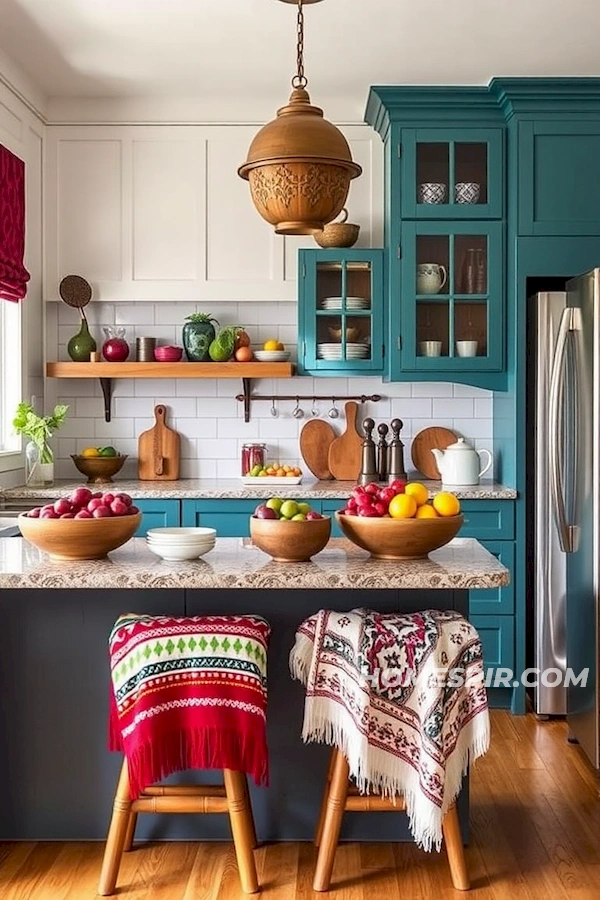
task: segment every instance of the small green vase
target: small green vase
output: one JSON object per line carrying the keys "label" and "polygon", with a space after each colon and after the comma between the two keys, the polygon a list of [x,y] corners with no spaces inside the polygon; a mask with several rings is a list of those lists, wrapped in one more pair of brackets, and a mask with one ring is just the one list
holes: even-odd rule
{"label": "small green vase", "polygon": [[197,322],[189,321],[184,324],[183,329],[183,343],[188,361],[195,362],[210,362],[211,358],[208,351],[211,343],[215,338],[215,330],[212,322],[208,321]]}
{"label": "small green vase", "polygon": [[90,361],[90,354],[97,349],[96,343],[89,331],[87,319],[82,319],[81,327],[80,331],[69,340],[67,347],[67,351],[70,357],[73,361],[80,362]]}

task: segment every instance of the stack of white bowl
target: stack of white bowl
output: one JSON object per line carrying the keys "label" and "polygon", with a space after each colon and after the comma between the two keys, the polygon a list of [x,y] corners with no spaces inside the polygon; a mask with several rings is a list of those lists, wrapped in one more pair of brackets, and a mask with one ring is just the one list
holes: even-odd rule
{"label": "stack of white bowl", "polygon": [[147,530],[147,546],[150,551],[163,559],[171,561],[196,559],[214,548],[216,540],[216,529],[207,527],[160,527]]}

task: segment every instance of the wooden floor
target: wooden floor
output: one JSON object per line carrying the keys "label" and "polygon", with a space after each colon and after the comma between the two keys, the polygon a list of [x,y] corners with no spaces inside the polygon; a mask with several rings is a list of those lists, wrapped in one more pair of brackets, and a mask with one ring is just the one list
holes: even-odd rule
{"label": "wooden floor", "polygon": [[[473,768],[471,815],[472,839],[467,852],[473,886],[469,895],[453,891],[444,854],[426,854],[409,844],[343,844],[337,853],[331,892],[339,900],[441,900],[468,896],[474,900],[594,900],[600,899],[600,800],[595,777],[578,748],[567,743],[564,722],[539,723],[530,715],[519,719],[497,710],[493,714],[492,750]],[[242,900],[231,844],[171,844],[141,847],[126,856],[120,873],[118,898],[125,900]],[[101,844],[0,844],[0,900],[87,900],[95,897],[103,848]],[[310,890],[316,853],[310,844],[274,844],[256,851],[263,898],[270,900],[302,900],[319,897]]]}

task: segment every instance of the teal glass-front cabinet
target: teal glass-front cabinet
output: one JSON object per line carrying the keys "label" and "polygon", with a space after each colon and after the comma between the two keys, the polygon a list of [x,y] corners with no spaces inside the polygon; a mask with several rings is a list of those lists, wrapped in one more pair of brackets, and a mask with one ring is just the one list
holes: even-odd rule
{"label": "teal glass-front cabinet", "polygon": [[400,371],[443,373],[502,371],[504,352],[503,223],[499,222],[466,221],[440,221],[411,221],[403,224],[401,280],[390,298],[390,320],[392,331],[400,337],[396,343],[399,353],[392,352],[391,368],[393,377]]}
{"label": "teal glass-front cabinet", "polygon": [[301,374],[326,375],[347,375],[382,374],[384,367],[383,295],[384,291],[383,250],[299,250],[299,293],[298,308],[299,326],[298,369]]}

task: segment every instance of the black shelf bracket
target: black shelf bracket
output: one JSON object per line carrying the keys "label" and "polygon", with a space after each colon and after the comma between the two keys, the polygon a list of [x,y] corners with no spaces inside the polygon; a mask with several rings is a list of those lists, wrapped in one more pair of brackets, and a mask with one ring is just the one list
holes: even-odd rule
{"label": "black shelf bracket", "polygon": [[111,422],[111,410],[112,388],[112,383],[113,379],[105,377],[100,377],[100,383],[104,399],[104,412],[105,422]]}
{"label": "black shelf bracket", "polygon": [[237,395],[238,400],[243,400],[244,406],[244,422],[248,423],[250,420],[251,392],[251,378],[242,378],[242,383],[243,395]]}

